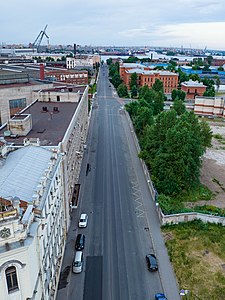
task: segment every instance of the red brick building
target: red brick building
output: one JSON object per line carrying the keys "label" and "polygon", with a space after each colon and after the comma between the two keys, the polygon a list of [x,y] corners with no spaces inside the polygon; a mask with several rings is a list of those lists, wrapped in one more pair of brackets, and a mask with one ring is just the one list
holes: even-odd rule
{"label": "red brick building", "polygon": [[63,82],[66,83],[81,85],[87,85],[88,83],[88,71],[84,70],[79,71],[75,70],[62,70],[64,69],[60,70],[45,71],[45,77],[49,77],[53,78],[57,81]]}
{"label": "red brick building", "polygon": [[181,84],[181,90],[185,92],[186,94],[186,99],[195,99],[196,96],[203,96],[204,92],[206,91],[206,87],[203,83],[196,81],[195,81],[190,80],[182,83]]}
{"label": "red brick building", "polygon": [[121,78],[128,88],[129,88],[130,80],[132,73],[136,73],[138,78],[138,86],[143,87],[141,86],[148,85],[151,89],[154,83],[155,83],[156,79],[159,79],[163,84],[164,89],[164,93],[171,93],[173,89],[177,89],[178,85],[178,75],[179,74],[167,71],[150,70],[150,68],[143,66],[139,64],[125,64],[120,66],[120,74]]}
{"label": "red brick building", "polygon": [[143,70],[148,70],[149,68],[143,65],[136,63],[124,63],[120,65],[120,76],[123,81],[125,80],[125,75],[126,71],[134,69]]}
{"label": "red brick building", "polygon": [[218,58],[214,58],[211,63],[212,66],[223,66],[225,63],[225,58],[220,58],[222,59]]}

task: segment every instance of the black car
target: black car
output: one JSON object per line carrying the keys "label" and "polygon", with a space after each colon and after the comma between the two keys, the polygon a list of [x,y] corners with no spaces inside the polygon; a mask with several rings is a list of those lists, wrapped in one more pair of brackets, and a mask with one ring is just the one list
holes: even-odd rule
{"label": "black car", "polygon": [[75,248],[75,249],[79,251],[80,250],[84,249],[85,242],[85,238],[84,234],[78,234],[76,239]]}
{"label": "black car", "polygon": [[158,266],[156,258],[157,257],[153,254],[148,254],[147,256],[146,254],[146,258],[147,266],[149,271],[156,271],[158,270]]}

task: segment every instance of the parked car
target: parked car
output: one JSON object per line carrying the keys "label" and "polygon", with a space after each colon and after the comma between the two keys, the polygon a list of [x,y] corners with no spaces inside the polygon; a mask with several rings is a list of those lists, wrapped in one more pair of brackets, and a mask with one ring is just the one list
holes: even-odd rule
{"label": "parked car", "polygon": [[82,272],[83,266],[83,255],[82,251],[77,251],[75,255],[74,260],[72,265],[72,269],[73,273],[78,273]]}
{"label": "parked car", "polygon": [[147,266],[149,271],[156,271],[158,270],[158,266],[156,258],[157,257],[153,254],[148,254],[147,256],[146,254],[146,258]]}
{"label": "parked car", "polygon": [[75,249],[79,251],[83,249],[84,249],[85,243],[85,238],[84,234],[78,234],[76,239],[75,248]]}
{"label": "parked car", "polygon": [[166,295],[162,293],[159,293],[155,294],[155,300],[167,300],[166,296],[164,296]]}
{"label": "parked car", "polygon": [[82,213],[80,217],[79,222],[78,224],[79,228],[83,228],[87,227],[88,215],[84,213]]}

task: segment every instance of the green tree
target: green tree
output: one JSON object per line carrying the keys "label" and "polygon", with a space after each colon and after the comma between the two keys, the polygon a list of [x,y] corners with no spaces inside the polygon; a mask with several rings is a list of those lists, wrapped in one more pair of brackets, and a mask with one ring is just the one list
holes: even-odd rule
{"label": "green tree", "polygon": [[127,86],[124,84],[122,83],[118,86],[117,91],[119,97],[125,97],[123,98],[129,97]]}
{"label": "green tree", "polygon": [[139,59],[138,58],[134,56],[130,56],[129,58],[123,60],[123,62],[128,63],[136,63]]}
{"label": "green tree", "polygon": [[157,92],[163,92],[164,90],[162,81],[161,81],[158,79],[156,79],[154,85],[153,83],[152,89]]}
{"label": "green tree", "polygon": [[164,111],[159,114],[156,118],[153,126],[150,127],[145,129],[144,139],[146,139],[142,143],[142,150],[146,152],[147,154],[147,160],[146,162],[151,169],[152,163],[157,156],[160,152],[163,147],[168,129],[173,127],[176,123],[177,119],[177,115],[175,110],[171,110],[167,112]]}
{"label": "green tree", "polygon": [[224,71],[224,68],[221,66],[219,66],[217,70],[220,71]]}
{"label": "green tree", "polygon": [[201,70],[201,67],[198,65],[193,65],[192,68],[192,70]]}
{"label": "green tree", "polygon": [[210,127],[206,121],[202,120],[200,123],[200,133],[202,141],[202,144],[204,148],[205,151],[207,147],[211,147],[211,142],[213,134],[213,133]]}
{"label": "green tree", "polygon": [[192,120],[192,117],[185,113],[180,118],[172,128],[168,129],[164,146],[154,161],[153,168],[153,173],[157,175],[157,187],[159,192],[162,192],[167,195],[179,194],[182,190],[187,190],[199,180],[199,172],[201,164],[201,160],[200,158],[203,153],[203,147],[202,147],[198,120]]}
{"label": "green tree", "polygon": [[125,107],[131,118],[134,119],[137,115],[138,110],[140,109],[140,105],[138,101],[133,101],[125,105]]}
{"label": "green tree", "polygon": [[210,97],[214,97],[215,95],[215,90],[214,86],[210,87],[207,87],[205,93],[204,91],[203,96]]}
{"label": "green tree", "polygon": [[155,96],[153,104],[154,109],[153,111],[154,115],[158,115],[159,113],[163,111],[164,107],[164,95],[162,91],[161,91],[157,93],[155,93]]}
{"label": "green tree", "polygon": [[120,73],[115,72],[112,77],[112,80],[111,81],[115,88],[119,88],[118,87],[122,82],[121,78],[119,74]]}
{"label": "green tree", "polygon": [[137,86],[133,85],[131,88],[131,98],[133,98],[137,97],[138,91]]}
{"label": "green tree", "polygon": [[212,61],[213,61],[213,57],[210,55],[211,56],[207,56],[206,60],[209,65],[211,65]]}
{"label": "green tree", "polygon": [[173,102],[176,98],[177,98],[183,101],[185,100],[186,94],[184,91],[173,89],[175,90],[172,90],[171,96]]}
{"label": "green tree", "polygon": [[140,88],[139,91],[139,98],[141,98],[145,97],[145,96],[149,91],[150,89],[146,84]]}
{"label": "green tree", "polygon": [[130,78],[130,82],[129,86],[130,84],[130,90],[134,85],[137,89],[138,84],[137,81],[138,77],[136,72],[135,72],[131,74]]}
{"label": "green tree", "polygon": [[154,121],[153,116],[152,110],[150,108],[146,107],[141,107],[138,111],[137,117],[134,120],[134,122],[135,128],[138,134],[142,134],[143,130],[144,130],[145,126],[150,125],[152,125]]}
{"label": "green tree", "polygon": [[184,73],[184,71],[183,73],[179,67],[178,71],[179,75],[178,79],[179,81],[179,87],[181,83],[186,81],[190,78],[187,77],[189,76]]}
{"label": "green tree", "polygon": [[141,105],[146,106],[152,109],[153,112],[154,110],[154,103],[156,95],[156,92],[152,89],[151,89],[146,85],[140,89],[139,94],[140,104],[143,104]]}
{"label": "green tree", "polygon": [[211,142],[211,132],[209,126],[205,123],[200,123],[198,119],[193,112],[185,112],[178,117],[176,111],[173,109],[169,111],[160,113],[156,118],[153,124],[144,128],[142,136],[140,140],[141,149],[140,157],[144,159],[149,167],[155,184],[158,191],[167,195],[177,195],[182,191],[190,189],[195,184],[199,181],[199,175],[201,163],[201,157],[204,152]]}
{"label": "green tree", "polygon": [[217,92],[218,92],[220,85],[221,81],[220,83],[220,79],[219,76],[215,76],[214,79],[215,77],[216,88],[217,86]]}
{"label": "green tree", "polygon": [[178,98],[176,98],[173,103],[173,108],[176,112],[178,116],[183,115],[181,114],[185,113],[186,109],[184,102]]}
{"label": "green tree", "polygon": [[208,64],[207,64],[203,67],[203,71],[207,71],[210,72],[210,69]]}
{"label": "green tree", "polygon": [[164,70],[164,67],[162,66],[158,66],[154,67],[154,70]]}
{"label": "green tree", "polygon": [[48,62],[55,61],[54,58],[50,57],[46,57],[45,61],[46,60]]}
{"label": "green tree", "polygon": [[109,67],[109,76],[112,78],[115,73],[119,73],[118,68],[117,70],[117,65],[115,64],[111,64]]}
{"label": "green tree", "polygon": [[190,78],[191,80],[201,82],[201,80],[198,74],[190,74],[189,76],[189,80]]}
{"label": "green tree", "polygon": [[109,65],[109,67],[112,63],[112,58],[110,58],[106,60],[107,65]]}

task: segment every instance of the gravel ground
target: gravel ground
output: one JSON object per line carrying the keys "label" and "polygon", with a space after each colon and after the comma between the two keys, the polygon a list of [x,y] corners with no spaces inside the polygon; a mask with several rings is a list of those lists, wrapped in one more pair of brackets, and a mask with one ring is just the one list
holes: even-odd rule
{"label": "gravel ground", "polygon": [[225,208],[225,143],[225,128],[225,124],[215,124],[211,123],[210,126],[214,134],[219,134],[223,136],[222,142],[217,139],[213,138],[212,141],[212,147],[207,150],[203,158],[203,163],[201,171],[201,182],[209,188],[215,195],[215,199],[211,201],[199,201],[198,204],[201,205],[207,204],[216,206],[221,208]]}

